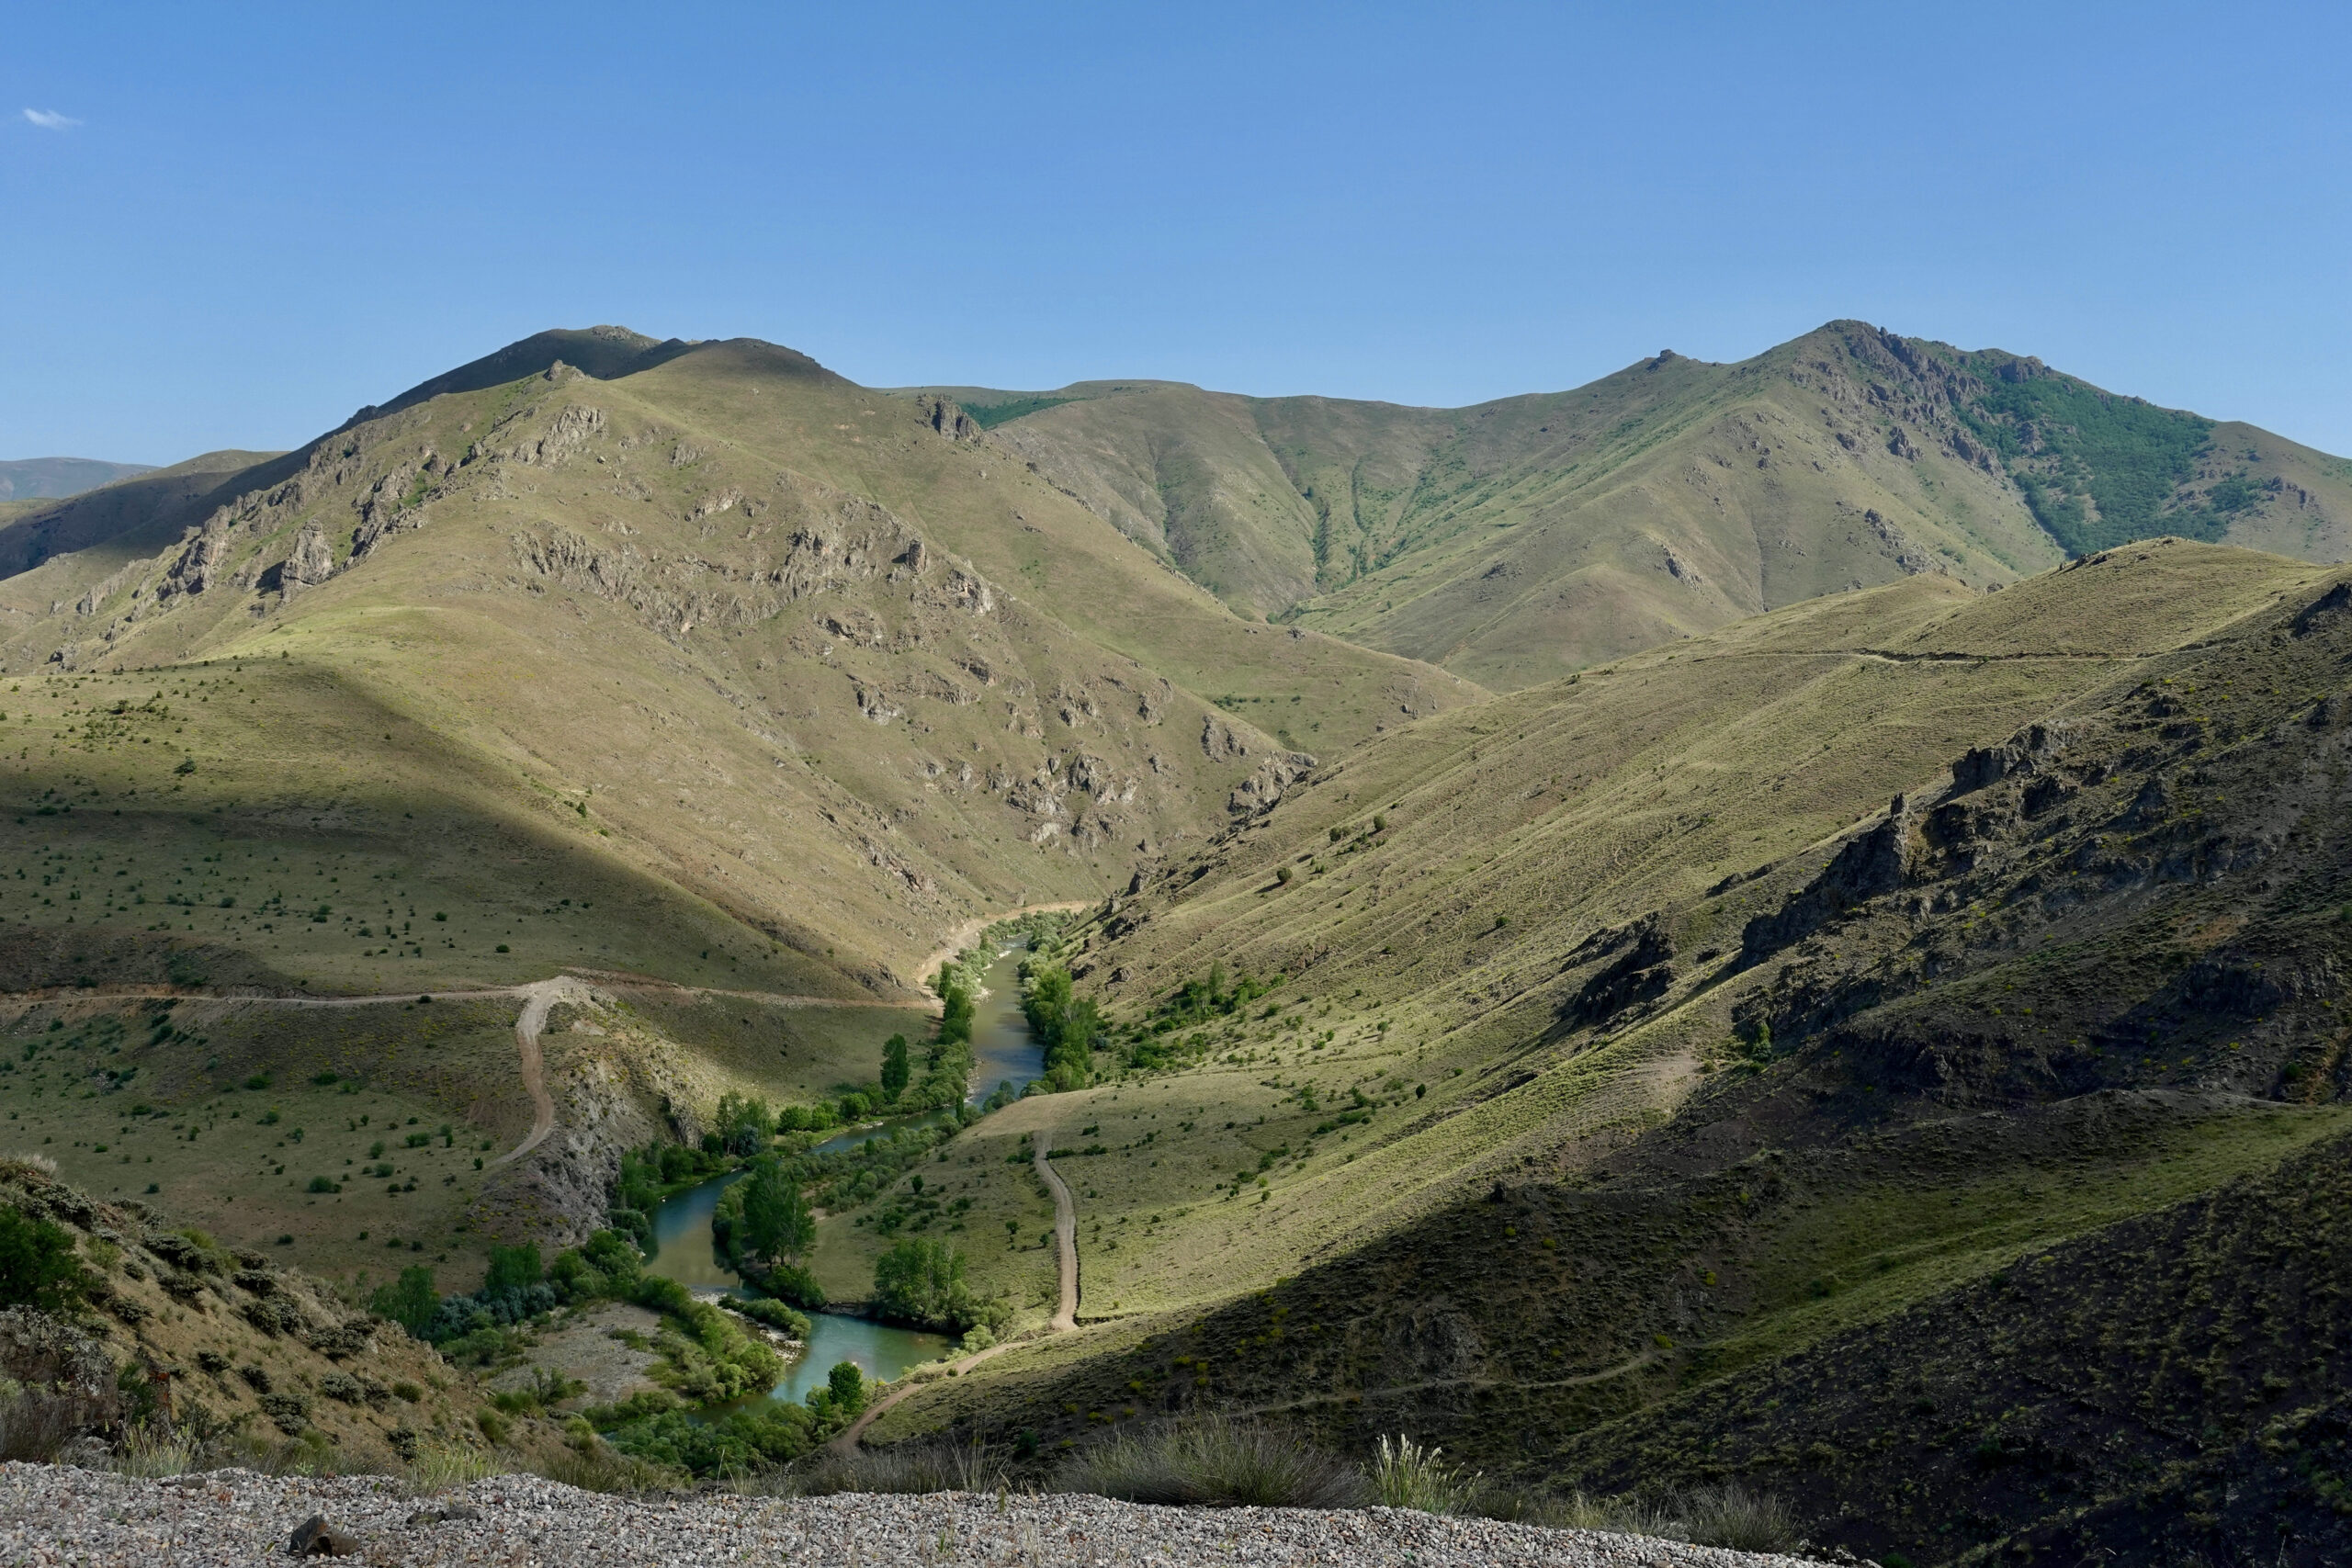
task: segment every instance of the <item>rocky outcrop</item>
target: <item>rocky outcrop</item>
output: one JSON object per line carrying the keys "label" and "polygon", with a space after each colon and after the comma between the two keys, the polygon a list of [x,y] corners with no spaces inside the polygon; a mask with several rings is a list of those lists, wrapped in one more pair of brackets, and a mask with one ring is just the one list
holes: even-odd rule
{"label": "rocky outcrop", "polygon": [[[881,507],[843,500],[839,509],[856,519],[852,525],[813,522],[785,536],[778,557],[748,567],[691,555],[649,556],[626,544],[608,549],[571,530],[553,526],[544,535],[520,530],[510,537],[515,560],[529,572],[635,609],[670,637],[683,637],[696,625],[747,626],[770,620],[788,605],[821,592],[876,578],[904,555],[911,540],[900,523]],[[862,607],[829,610],[820,622],[838,635],[869,644],[879,637],[879,622]],[[972,591],[948,588],[950,601],[984,611],[991,601],[984,583],[959,571]]]}
{"label": "rocky outcrop", "polygon": [[560,411],[542,434],[510,446],[503,456],[517,464],[553,466],[580,452],[594,437],[603,433],[608,422],[603,410],[590,405],[571,403]]}
{"label": "rocky outcrop", "polygon": [[982,433],[980,427],[953,400],[934,397],[922,400],[922,418],[933,431],[952,440],[963,442],[978,442]]}
{"label": "rocky outcrop", "polygon": [[291,597],[306,587],[323,583],[333,576],[336,569],[332,551],[322,528],[314,521],[305,525],[297,536],[290,553],[278,570],[278,586],[285,596]]}
{"label": "rocky outcrop", "polygon": [[1671,963],[1676,948],[1660,915],[1654,913],[1622,928],[1598,933],[1582,943],[1571,962],[1589,962],[1596,956],[1616,956],[1590,977],[1563,1011],[1564,1021],[1575,1026],[1602,1023],[1634,1007],[1666,994],[1676,976]]}
{"label": "rocky outcrop", "polygon": [[1847,842],[1818,876],[1787,899],[1780,909],[1751,919],[1742,931],[1742,966],[1753,964],[1795,942],[1858,904],[1902,886],[1914,813],[1905,796],[1896,795],[1883,819]]}
{"label": "rocky outcrop", "polygon": [[1317,758],[1302,752],[1284,752],[1267,758],[1231,791],[1227,802],[1229,812],[1239,818],[1261,817],[1272,810],[1289,787],[1307,777],[1317,764]]}

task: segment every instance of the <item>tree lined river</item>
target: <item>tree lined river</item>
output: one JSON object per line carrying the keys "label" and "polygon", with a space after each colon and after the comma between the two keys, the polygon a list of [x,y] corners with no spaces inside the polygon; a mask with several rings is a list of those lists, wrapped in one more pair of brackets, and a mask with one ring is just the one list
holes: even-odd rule
{"label": "tree lined river", "polygon": [[[811,1313],[812,1332],[807,1350],[796,1359],[769,1397],[796,1402],[824,1382],[831,1367],[843,1360],[857,1364],[869,1379],[895,1380],[911,1367],[942,1357],[953,1345],[948,1337],[892,1327],[840,1314]],[[1043,1049],[1035,1042],[1021,1009],[1017,970],[1023,950],[1001,953],[985,972],[985,993],[977,1004],[972,1043],[977,1062],[967,1098],[978,1103],[1006,1082],[1016,1093],[1043,1074]],[[655,1246],[649,1269],[695,1290],[749,1293],[715,1252],[711,1222],[720,1193],[743,1173],[734,1172],[690,1189],[662,1203],[651,1216]],[[842,1151],[905,1127],[941,1120],[937,1114],[850,1130],[817,1145],[820,1152]]]}

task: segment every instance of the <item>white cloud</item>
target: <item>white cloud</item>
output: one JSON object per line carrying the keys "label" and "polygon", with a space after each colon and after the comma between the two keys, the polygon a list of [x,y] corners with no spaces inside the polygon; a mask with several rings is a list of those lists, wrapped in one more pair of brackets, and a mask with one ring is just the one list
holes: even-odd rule
{"label": "white cloud", "polygon": [[79,126],[84,122],[52,110],[26,107],[23,111],[24,118],[33,125],[47,130],[61,130]]}

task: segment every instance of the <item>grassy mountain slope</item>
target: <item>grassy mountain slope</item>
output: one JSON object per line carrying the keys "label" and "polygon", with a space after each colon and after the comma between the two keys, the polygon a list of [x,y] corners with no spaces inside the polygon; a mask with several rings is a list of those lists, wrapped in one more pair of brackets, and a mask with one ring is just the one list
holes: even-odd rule
{"label": "grassy mountain slope", "polygon": [[[1060,1143],[1111,1151],[1081,1167],[1109,1231],[1149,1224],[1152,1238],[1085,1257],[1085,1309],[1094,1316],[1210,1301],[1398,1224],[1577,1138],[1600,1142],[1658,1116],[1695,1083],[1695,1058],[1611,1045],[1521,1094],[1503,1090],[1563,1052],[1562,1009],[1637,920],[1666,908],[1684,951],[1736,949],[1741,906],[1802,883],[1851,824],[1973,746],[1993,743],[2069,699],[2317,580],[2321,568],[2176,542],[2093,573],[2054,572],[1998,594],[1976,595],[1937,575],[1800,605],[1565,682],[1410,724],[1329,764],[1264,818],[1148,880],[1072,957],[1073,974],[1131,1018],[1215,970],[1287,981],[1243,1010],[1173,1018],[1162,1039],[1187,1070],[1022,1105],[969,1135],[1002,1190],[973,1194],[992,1227],[1035,1204],[1022,1168],[1002,1159],[1023,1132],[1058,1127]],[[845,1285],[873,1244],[847,1214],[826,1234]],[[1221,1196],[1237,1172],[1269,1176],[1272,1202],[1242,1210]],[[1027,1288],[1036,1257],[1017,1249],[978,1260]],[[1408,1138],[1329,1122],[1374,1100],[1370,1128],[1412,1127]]]}
{"label": "grassy mountain slope", "polygon": [[1814,595],[1939,570],[1982,586],[2035,573],[2069,556],[2156,534],[2245,545],[2322,561],[2352,555],[2352,466],[2250,427],[2151,407],[2000,351],[1966,352],[1841,321],[1736,366],[1664,355],[1577,389],[1444,412],[1314,398],[1248,399],[1160,384],[1087,383],[1046,394],[966,393],[977,405],[1008,411],[996,433],[1085,503],[1242,608],[1442,664],[1493,687],[1515,688]]}
{"label": "grassy mountain slope", "polygon": [[[772,344],[664,345],[605,332],[546,335],[258,467],[0,581],[0,820],[7,1027],[37,1055],[62,1021],[73,1049],[0,1081],[0,1099],[81,1180],[228,1205],[213,1223],[243,1242],[292,1233],[319,1268],[354,1268],[368,1233],[447,1236],[458,1278],[492,1238],[593,1226],[619,1145],[697,1132],[723,1091],[805,1103],[871,1080],[884,1036],[922,1027],[922,960],[977,915],[1123,886],[1136,864],[1270,804],[1322,748],[1481,693],[1426,666],[1240,620],[937,410],[872,395]],[[367,1113],[455,1129],[426,1187],[312,1198],[257,1115],[329,1123],[354,1084],[385,1100]],[[591,1025],[544,1045],[559,1130],[528,1161],[481,1167],[529,1128],[508,994],[451,1003],[449,993],[531,984],[569,969],[598,987]],[[215,1105],[220,1140],[141,1139],[133,1104],[171,1114]],[[244,993],[378,997],[333,1010],[234,999]],[[1209,671],[1220,707],[1183,685]]]}
{"label": "grassy mountain slope", "polygon": [[[153,1415],[164,1399],[176,1431],[198,1442],[234,1433],[255,1458],[322,1469],[396,1471],[427,1441],[445,1447],[480,1447],[476,1420],[487,1395],[428,1348],[356,1308],[352,1301],[288,1262],[281,1249],[227,1245],[202,1229],[181,1227],[146,1201],[97,1201],[23,1156],[0,1156],[0,1203],[65,1230],[91,1285],[90,1310],[61,1318],[13,1308],[8,1369],[23,1383],[56,1385],[81,1396],[60,1399],[76,1425],[106,1431]],[[11,1444],[36,1453],[42,1435],[37,1396],[15,1404]],[[543,1435],[526,1427],[516,1437],[526,1452],[552,1446]]]}
{"label": "grassy mountain slope", "polygon": [[[2188,1442],[2215,1465],[2331,1371],[2316,1361],[2260,1399],[2223,1379],[2173,1387],[2162,1440],[2139,1418],[2094,1419],[2070,1461],[1992,1417],[2031,1382],[2057,1406],[2072,1385],[1966,1303],[2014,1288],[2018,1258],[2069,1246],[2108,1270],[2204,1224],[2192,1206],[2309,1148],[2320,1180],[2343,1156],[2343,908],[2352,852],[2341,829],[2352,588],[2320,570],[2183,543],[2117,551],[1996,595],[1823,627],[1803,608],[1748,624],[1740,649],[1676,648],[1649,675],[1712,680],[1805,646],[1870,647],[1811,747],[1777,749],[1751,731],[1746,769],[1704,784],[1658,751],[1631,759],[1664,831],[1629,840],[1562,822],[1566,852],[1521,880],[1534,836],[1469,822],[1456,842],[1480,867],[1473,901],[1405,840],[1436,804],[1529,813],[1553,786],[1515,726],[1487,727],[1540,694],[1521,693],[1478,712],[1477,787],[1424,799],[1390,784],[1341,800],[1363,764],[1454,718],[1385,739],[1221,850],[1232,862],[1122,909],[1084,961],[1152,997],[1217,955],[1229,974],[1284,972],[1272,1019],[1254,1005],[1159,1035],[1186,1066],[1137,1074],[1038,1114],[1091,1123],[1066,1168],[1087,1186],[1086,1312],[1125,1319],[1027,1361],[1009,1357],[909,1413],[906,1428],[959,1417],[1054,1433],[1193,1403],[1289,1413],[1353,1443],[1400,1428],[1525,1481],[1613,1487],[1735,1474],[1812,1497],[1815,1538],[1951,1561],[2141,1491],[2177,1521],[2192,1503],[2152,1482]],[[1920,735],[1922,719],[1962,727],[1950,676],[2040,673],[2039,716],[1956,745]],[[1929,1425],[1955,1461],[1913,1499],[1902,1431],[1856,1414],[1891,1389],[1971,1415]],[[1880,807],[1780,852],[1737,819],[1844,785]],[[2190,1325],[2191,1338],[2240,1310],[2292,1340],[2332,1337],[2331,1275]],[[1722,1411],[1757,1412],[1803,1371],[1804,1424],[1726,1425]],[[1972,1326],[1922,1336],[1869,1325],[1914,1310]],[[1918,582],[1833,603],[1848,617],[1929,588]],[[2162,1326],[2109,1312],[2125,1350]],[[1756,847],[1753,872],[1717,847],[1724,829]],[[1868,1356],[1809,1348],[1867,1333]],[[1591,682],[1542,694],[1568,708]]]}
{"label": "grassy mountain slope", "polygon": [[153,471],[153,465],[114,463],[101,460],[69,457],[0,460],[0,502],[63,498],[120,479]]}

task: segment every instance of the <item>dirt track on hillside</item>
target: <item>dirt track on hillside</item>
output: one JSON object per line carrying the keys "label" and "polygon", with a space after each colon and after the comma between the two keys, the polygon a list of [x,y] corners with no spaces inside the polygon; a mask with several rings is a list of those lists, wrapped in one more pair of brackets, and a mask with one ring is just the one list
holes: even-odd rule
{"label": "dirt track on hillside", "polygon": [[[1075,1247],[1075,1197],[1047,1157],[1053,1137],[1050,1127],[1035,1134],[1034,1165],[1055,1198],[1055,1237],[1059,1284],[1058,1305],[1045,1332],[1049,1335],[1073,1330],[1079,1297],[1078,1263]],[[867,1427],[890,1409],[912,1394],[921,1384],[908,1381],[865,1411],[832,1444],[840,1451],[854,1451]],[[1026,1341],[1008,1341],[971,1354],[951,1364],[951,1372],[959,1377],[978,1364]]]}

